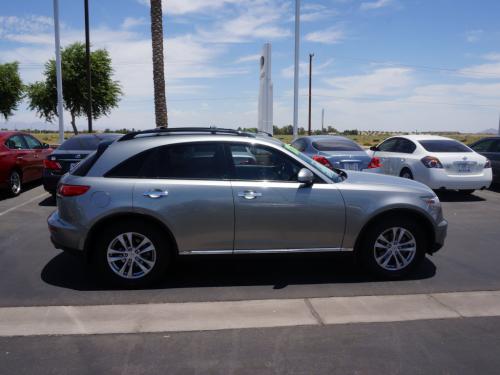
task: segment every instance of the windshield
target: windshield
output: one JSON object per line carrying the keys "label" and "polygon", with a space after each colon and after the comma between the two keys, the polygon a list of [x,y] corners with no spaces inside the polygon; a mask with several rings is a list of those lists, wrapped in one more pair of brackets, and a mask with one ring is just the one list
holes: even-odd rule
{"label": "windshield", "polygon": [[430,152],[456,153],[468,152],[472,152],[472,150],[463,144],[457,141],[453,140],[423,140],[419,143],[424,147],[424,149]]}
{"label": "windshield", "polygon": [[312,144],[314,148],[320,151],[363,151],[363,149],[353,141],[340,139],[334,140],[321,140],[313,142]]}
{"label": "windshield", "polygon": [[105,136],[92,136],[74,137],[69,139],[62,143],[58,150],[80,150],[91,151],[96,150],[100,142],[110,140],[114,140],[120,137],[120,135],[109,135]]}
{"label": "windshield", "polygon": [[330,179],[335,182],[339,182],[341,179],[340,175],[334,171],[330,169],[310,158],[292,146],[287,144],[283,144],[283,147],[298,157],[303,161],[317,169],[326,176]]}

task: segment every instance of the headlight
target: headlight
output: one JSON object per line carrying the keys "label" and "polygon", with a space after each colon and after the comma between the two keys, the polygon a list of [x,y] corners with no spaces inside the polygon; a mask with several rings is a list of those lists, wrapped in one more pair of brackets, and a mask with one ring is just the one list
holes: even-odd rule
{"label": "headlight", "polygon": [[423,200],[426,205],[428,211],[435,220],[438,220],[442,213],[442,209],[440,199],[436,196],[424,196],[420,198]]}

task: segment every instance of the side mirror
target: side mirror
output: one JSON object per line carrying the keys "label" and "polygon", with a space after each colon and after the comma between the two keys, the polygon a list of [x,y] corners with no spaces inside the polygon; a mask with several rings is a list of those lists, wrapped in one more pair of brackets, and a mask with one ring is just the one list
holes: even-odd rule
{"label": "side mirror", "polygon": [[379,151],[379,150],[377,146],[371,146],[369,149],[372,151]]}
{"label": "side mirror", "polygon": [[299,182],[308,186],[312,185],[314,182],[314,175],[310,170],[306,168],[303,168],[299,171],[298,176],[298,182]]}
{"label": "side mirror", "polygon": [[47,149],[50,148],[50,145],[46,143],[43,143],[42,146],[43,149]]}

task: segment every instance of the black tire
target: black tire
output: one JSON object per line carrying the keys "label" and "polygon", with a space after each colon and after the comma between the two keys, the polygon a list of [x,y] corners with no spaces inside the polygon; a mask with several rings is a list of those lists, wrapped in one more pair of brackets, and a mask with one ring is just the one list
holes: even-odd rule
{"label": "black tire", "polygon": [[[147,223],[133,220],[128,220],[116,223],[108,227],[100,233],[96,242],[96,246],[93,260],[100,275],[109,282],[117,286],[128,288],[140,288],[153,285],[159,281],[164,277],[172,259],[172,247],[168,240],[168,236],[159,229]],[[134,278],[129,278],[123,277],[116,273],[108,261],[108,248],[114,244],[113,249],[117,249],[121,251],[122,246],[115,240],[119,235],[126,233],[135,233],[132,238],[132,241],[140,241],[142,236],[147,238],[155,248],[155,255],[153,258],[152,253],[142,255],[154,264],[146,274],[140,277]],[[113,263],[115,267],[120,268],[124,265],[124,261],[118,260]],[[135,269],[139,275],[141,271],[137,263],[133,263],[133,268],[132,275]],[[130,270],[130,265],[124,267]],[[129,262],[133,262],[130,258]],[[141,260],[141,264],[145,265]]]}
{"label": "black tire", "polygon": [[9,175],[7,182],[8,194],[13,197],[17,196],[21,193],[22,189],[22,177],[18,170],[13,170]]}
{"label": "black tire", "polygon": [[475,191],[475,189],[467,189],[463,190],[459,190],[459,193],[466,195],[470,195],[474,193]]}
{"label": "black tire", "polygon": [[401,172],[400,173],[400,177],[409,179],[413,180],[414,178],[412,172],[407,168],[403,168]]}
{"label": "black tire", "polygon": [[[363,235],[356,250],[357,257],[362,266],[375,276],[384,279],[397,279],[405,277],[416,269],[420,265],[424,258],[428,245],[428,240],[423,227],[419,222],[411,218],[391,216],[379,219],[366,230]],[[402,228],[411,233],[416,243],[416,250],[412,258],[404,268],[391,270],[384,268],[377,262],[376,257],[379,253],[380,249],[375,250],[375,244],[379,236],[393,228]],[[394,255],[388,265],[391,266],[391,262],[395,264]]]}

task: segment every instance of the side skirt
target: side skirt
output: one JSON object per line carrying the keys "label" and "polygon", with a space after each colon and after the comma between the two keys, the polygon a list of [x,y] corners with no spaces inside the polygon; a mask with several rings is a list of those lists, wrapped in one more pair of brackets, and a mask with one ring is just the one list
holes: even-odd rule
{"label": "side skirt", "polygon": [[212,255],[221,254],[264,254],[287,253],[313,253],[336,252],[351,252],[354,250],[351,248],[310,248],[306,249],[263,249],[255,250],[249,249],[232,251],[232,250],[198,250],[179,252],[180,255],[204,255],[214,254]]}

